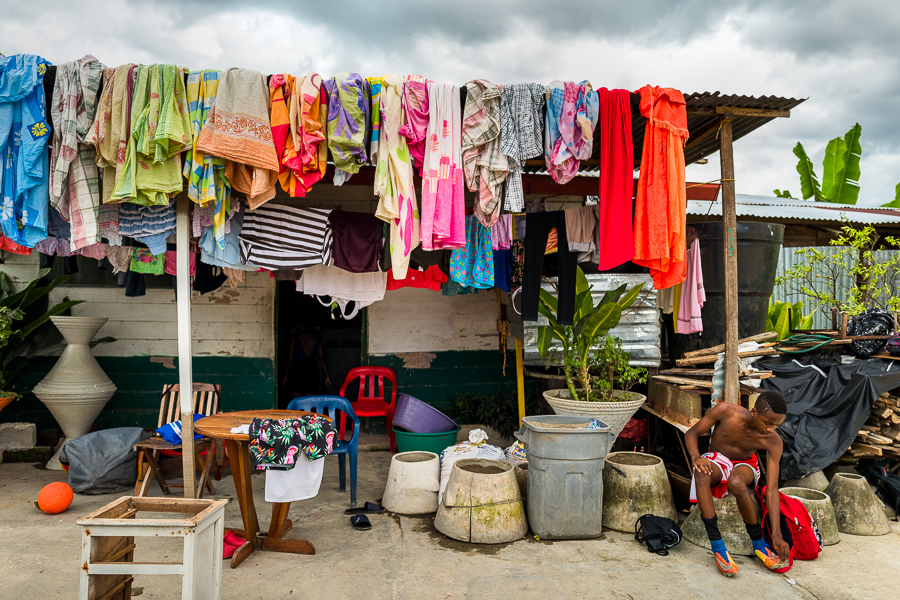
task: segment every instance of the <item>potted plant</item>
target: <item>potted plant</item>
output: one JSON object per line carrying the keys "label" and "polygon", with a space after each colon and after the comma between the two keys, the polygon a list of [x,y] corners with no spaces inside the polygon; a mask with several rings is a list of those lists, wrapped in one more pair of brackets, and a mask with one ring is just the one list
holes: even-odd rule
{"label": "potted plant", "polygon": [[548,325],[538,328],[538,351],[548,363],[558,358],[564,373],[567,388],[543,392],[545,399],[557,414],[566,415],[593,416],[607,423],[616,436],[646,399],[644,395],[629,391],[633,385],[646,381],[647,370],[631,367],[627,353],[622,348],[620,339],[607,335],[618,324],[624,311],[632,307],[643,287],[643,283],[628,289],[626,284],[607,292],[595,306],[590,286],[582,270],[578,267],[576,277],[576,291],[575,312],[572,325],[561,325],[557,319],[557,297],[545,290],[540,291],[539,311],[548,321]]}
{"label": "potted plant", "polygon": [[[6,347],[9,342],[9,338],[13,331],[13,321],[20,320],[23,316],[21,310],[0,306],[0,348]],[[6,381],[6,371],[0,371],[0,410],[1,410],[16,399],[17,393],[7,390]]]}

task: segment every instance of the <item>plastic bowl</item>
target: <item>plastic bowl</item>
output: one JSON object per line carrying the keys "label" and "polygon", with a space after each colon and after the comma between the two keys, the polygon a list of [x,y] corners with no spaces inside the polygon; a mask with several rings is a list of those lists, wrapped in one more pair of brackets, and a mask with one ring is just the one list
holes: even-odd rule
{"label": "plastic bowl", "polygon": [[429,434],[447,432],[454,429],[458,429],[458,424],[440,411],[427,403],[407,394],[399,393],[394,414],[392,418],[392,424],[401,427],[409,432],[424,434]]}
{"label": "plastic bowl", "polygon": [[440,455],[443,450],[456,444],[456,436],[461,429],[458,425],[451,431],[436,433],[415,433],[404,430],[394,426],[392,430],[395,436],[399,452],[423,451],[430,452]]}

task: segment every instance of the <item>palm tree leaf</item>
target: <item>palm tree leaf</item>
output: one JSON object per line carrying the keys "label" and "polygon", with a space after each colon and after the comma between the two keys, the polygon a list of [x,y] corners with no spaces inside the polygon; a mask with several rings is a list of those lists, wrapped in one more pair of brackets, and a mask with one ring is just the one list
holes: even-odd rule
{"label": "palm tree leaf", "polygon": [[805,200],[814,197],[816,201],[822,201],[822,196],[818,180],[816,176],[812,162],[808,157],[802,144],[798,142],[793,151],[799,160],[796,169],[800,176],[801,186],[801,194]]}

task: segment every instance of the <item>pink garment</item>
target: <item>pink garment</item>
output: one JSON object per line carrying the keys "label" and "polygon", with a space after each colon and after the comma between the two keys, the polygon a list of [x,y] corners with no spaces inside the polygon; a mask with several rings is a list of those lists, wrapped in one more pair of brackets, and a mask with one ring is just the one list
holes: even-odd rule
{"label": "pink garment", "polygon": [[511,248],[512,238],[512,215],[508,214],[502,214],[497,221],[491,228],[492,244],[492,250],[505,250]]}
{"label": "pink garment", "polygon": [[404,78],[402,107],[406,116],[406,122],[399,130],[400,135],[407,138],[407,144],[413,165],[420,170],[420,175],[424,175],[423,168],[427,134],[429,123],[429,92],[426,79],[418,75],[409,75]]}
{"label": "pink garment", "polygon": [[701,309],[705,302],[706,298],[700,259],[699,241],[695,239],[686,254],[686,278],[682,286],[682,291],[680,299],[677,328],[677,334],[687,334],[701,332],[703,328],[701,313]]}
{"label": "pink garment", "polygon": [[455,86],[428,82],[428,105],[430,109],[422,171],[421,241],[423,249],[429,251],[442,249],[463,248],[466,242],[465,226],[464,176],[461,166],[461,120],[459,88]]}
{"label": "pink garment", "polygon": [[[170,275],[177,275],[177,252],[173,251],[166,251],[164,261],[164,273]],[[196,272],[196,253],[191,252],[189,256],[189,268],[190,276],[194,276]]]}
{"label": "pink garment", "polygon": [[107,243],[97,243],[81,248],[79,253],[83,256],[100,260],[106,258],[107,250]]}

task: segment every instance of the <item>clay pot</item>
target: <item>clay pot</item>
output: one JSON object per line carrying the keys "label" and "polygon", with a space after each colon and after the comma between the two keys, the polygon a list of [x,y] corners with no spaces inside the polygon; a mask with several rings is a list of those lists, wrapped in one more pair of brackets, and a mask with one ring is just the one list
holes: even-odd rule
{"label": "clay pot", "polygon": [[603,504],[602,523],[603,527],[625,532],[634,532],[636,522],[639,517],[648,513],[676,520],[676,512],[671,488],[663,461],[659,457],[648,454],[635,452],[614,452],[607,456],[603,474]]}
{"label": "clay pot", "polygon": [[809,488],[797,487],[782,487],[779,491],[800,501],[807,509],[815,522],[823,541],[824,546],[837,544],[840,540],[836,514],[830,497],[824,492]]}
{"label": "clay pot", "polygon": [[[735,497],[731,493],[722,499],[712,498],[718,520],[718,526],[724,542],[729,552],[733,555],[755,556],[750,538],[746,530],[744,520],[739,511]],[[700,515],[699,506],[695,505],[682,526],[684,538],[693,543],[704,548],[711,549],[710,543]],[[753,504],[757,509],[757,516],[761,515],[757,504],[754,500]]]}
{"label": "clay pot", "polygon": [[838,532],[854,535],[867,535],[872,536],[889,534],[892,530],[882,504],[871,490],[865,478],[859,475],[837,472],[825,492],[831,497],[837,519]]}
{"label": "clay pot", "polygon": [[435,527],[446,536],[465,542],[480,543],[502,543],[515,541],[523,537],[527,531],[528,527],[523,504],[512,465],[504,461],[480,459],[462,459],[454,462],[435,520]]}
{"label": "clay pot", "polygon": [[9,391],[9,395],[4,397],[0,397],[0,411],[7,406],[17,398],[17,394],[10,392]]}
{"label": "clay pot", "polygon": [[392,458],[386,486],[381,504],[387,509],[398,514],[411,515],[433,513],[438,510],[438,493],[440,486],[440,460],[437,454],[431,452],[416,451],[396,454]]}

